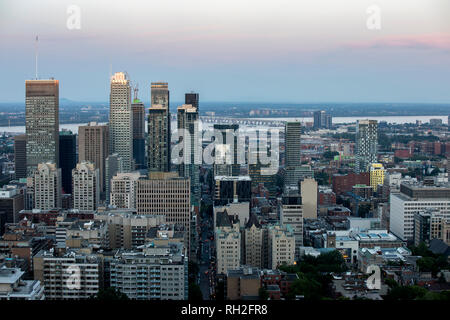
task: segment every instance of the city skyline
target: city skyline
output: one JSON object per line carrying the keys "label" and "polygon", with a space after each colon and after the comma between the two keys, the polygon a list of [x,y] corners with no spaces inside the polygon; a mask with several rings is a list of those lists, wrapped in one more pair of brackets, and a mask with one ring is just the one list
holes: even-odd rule
{"label": "city skyline", "polygon": [[[429,3],[398,1],[394,4],[387,1],[378,1],[382,27],[378,30],[369,30],[366,24],[371,1],[353,1],[344,7],[328,0],[319,2],[259,1],[256,7],[252,0],[239,5],[236,0],[214,5],[206,1],[196,0],[188,5],[178,0],[170,4],[117,1],[113,4],[101,1],[94,6],[86,1],[40,1],[39,5],[20,2],[3,1],[0,6],[1,12],[11,12],[6,16],[0,15],[4,31],[0,33],[0,38],[8,49],[0,55],[8,63],[3,70],[11,76],[8,80],[1,79],[0,94],[5,102],[23,101],[23,91],[17,84],[35,77],[35,36],[39,36],[38,60],[39,66],[39,79],[53,77],[60,80],[62,98],[78,101],[108,101],[108,88],[106,82],[112,72],[126,70],[134,84],[139,83],[142,90],[141,99],[145,102],[150,100],[149,86],[151,81],[167,81],[174,89],[171,96],[182,102],[183,93],[193,91],[201,93],[202,101],[287,102],[450,102],[447,74],[450,70],[450,4],[444,0]],[[71,14],[66,11],[71,4],[80,8],[80,29],[68,29],[67,22]]]}

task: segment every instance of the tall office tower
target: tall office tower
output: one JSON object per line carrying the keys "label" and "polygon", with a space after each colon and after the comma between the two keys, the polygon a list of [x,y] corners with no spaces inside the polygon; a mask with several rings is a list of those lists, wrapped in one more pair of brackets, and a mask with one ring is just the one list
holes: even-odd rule
{"label": "tall office tower", "polygon": [[201,154],[202,150],[199,129],[199,116],[197,108],[191,105],[183,105],[178,107],[177,117],[178,131],[184,130],[188,136],[180,137],[180,143],[184,147],[181,155],[182,159],[182,163],[178,164],[178,172],[180,177],[189,177],[191,182],[191,204],[198,205],[201,197],[200,172]]}
{"label": "tall office tower", "polygon": [[57,167],[55,163],[48,162],[38,164],[37,170],[34,171],[33,183],[34,197],[34,209],[48,210],[57,208],[61,208],[61,190],[62,186],[61,179],[61,169]]}
{"label": "tall office tower", "polygon": [[35,171],[39,163],[50,162],[54,162],[58,168],[59,164],[59,80],[26,80],[26,112],[27,160],[27,175],[32,177],[34,169]]}
{"label": "tall office tower", "polygon": [[239,130],[239,125],[235,124],[230,125],[222,124],[214,124],[214,134],[221,135],[222,139],[221,143],[216,145],[214,151],[215,158],[214,171],[214,176],[240,176],[240,165],[238,156]]}
{"label": "tall office tower", "polygon": [[110,106],[109,124],[110,144],[110,153],[117,153],[122,158],[123,164],[123,170],[127,172],[131,171],[133,168],[132,164],[133,148],[132,115],[131,104],[131,90],[130,81],[123,72],[117,72],[111,77]]}
{"label": "tall office tower", "polygon": [[135,164],[135,169],[143,169],[146,167],[145,158],[145,109],[144,105],[137,97],[137,91],[136,89],[132,105],[131,104],[133,119],[133,157]]}
{"label": "tall office tower", "polygon": [[15,178],[17,179],[26,178],[27,176],[26,152],[26,135],[24,134],[22,135],[18,135],[14,137],[14,151],[15,173]]}
{"label": "tall office tower", "polygon": [[99,168],[98,170],[92,162],[82,161],[76,165],[76,168],[72,170],[73,186],[73,208],[75,209],[87,211],[96,210],[98,206],[100,193],[99,192]]}
{"label": "tall office tower", "polygon": [[285,127],[285,183],[284,183],[286,187],[298,187],[298,183],[300,178],[301,156],[300,158],[301,150],[301,122],[286,122]]}
{"label": "tall office tower", "polygon": [[60,132],[59,141],[59,153],[60,165],[62,177],[62,188],[64,193],[68,194],[72,194],[72,169],[74,169],[77,161],[76,156],[76,136],[70,131],[64,130]]}
{"label": "tall office tower", "polygon": [[190,192],[190,183],[189,179],[183,177],[179,177],[176,172],[149,172],[149,179],[141,179],[137,181],[136,196],[136,208],[138,214],[151,215],[165,215],[167,223],[177,224],[184,227],[185,233],[186,244],[189,244],[190,222],[191,215]]}
{"label": "tall office tower", "polygon": [[367,172],[369,171],[369,165],[378,162],[377,157],[378,131],[377,124],[377,120],[358,120],[356,128],[356,156],[355,171],[356,173]]}
{"label": "tall office tower", "polygon": [[105,181],[106,197],[106,201],[109,205],[110,201],[111,179],[118,173],[123,172],[123,165],[122,158],[116,153],[111,155],[110,155],[106,158],[105,165]]}
{"label": "tall office tower", "polygon": [[85,126],[80,126],[78,130],[79,139],[78,144],[79,161],[89,161],[94,163],[95,167],[99,169],[100,181],[100,193],[104,192],[106,188],[105,170],[106,160],[109,154],[109,129],[108,125],[100,125],[94,121]]}
{"label": "tall office tower", "polygon": [[199,110],[199,95],[200,94],[191,92],[192,93],[186,93],[185,96],[185,104],[187,105],[191,105],[197,109],[198,112]]}
{"label": "tall office tower", "polygon": [[289,226],[292,228],[295,239],[295,257],[298,259],[300,256],[299,246],[303,246],[303,209],[302,198],[296,189],[295,191],[287,191],[282,197],[282,201],[280,207],[280,219],[281,225],[285,227]]}
{"label": "tall office tower", "polygon": [[323,128],[330,129],[332,128],[332,116],[324,111],[316,111],[313,113],[314,119],[314,128],[317,129]]}
{"label": "tall office tower", "polygon": [[171,132],[170,129],[171,119],[169,107],[169,95],[168,84],[164,82],[151,83],[151,107],[149,108],[148,123],[148,170],[151,172],[169,172],[171,164],[170,155]]}
{"label": "tall office tower", "polygon": [[301,122],[286,122],[285,127],[285,143],[286,167],[293,167],[301,165],[301,160],[300,156],[301,150]]}
{"label": "tall office tower", "polygon": [[138,172],[133,172],[129,173],[119,173],[112,178],[111,181],[110,204],[117,208],[121,208],[136,209],[136,189],[137,181],[141,178],[145,178]]}

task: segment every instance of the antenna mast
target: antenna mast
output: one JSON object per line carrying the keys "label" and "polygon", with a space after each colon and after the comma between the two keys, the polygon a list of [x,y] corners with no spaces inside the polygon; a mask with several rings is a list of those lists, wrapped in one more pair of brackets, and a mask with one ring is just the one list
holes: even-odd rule
{"label": "antenna mast", "polygon": [[138,87],[138,83],[137,83],[133,90],[134,92],[134,100],[137,100],[138,98],[138,93],[139,89]]}
{"label": "antenna mast", "polygon": [[38,36],[36,36],[35,45],[35,77],[37,81],[38,79]]}

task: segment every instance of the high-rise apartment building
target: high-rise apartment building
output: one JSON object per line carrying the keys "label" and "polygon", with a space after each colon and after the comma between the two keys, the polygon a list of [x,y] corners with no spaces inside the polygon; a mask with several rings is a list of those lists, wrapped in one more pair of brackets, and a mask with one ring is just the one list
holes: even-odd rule
{"label": "high-rise apartment building", "polygon": [[332,127],[332,116],[325,111],[315,111],[313,114],[314,121],[314,125],[312,126],[316,129],[320,129],[322,128],[331,129]]}
{"label": "high-rise apartment building", "polygon": [[52,300],[87,299],[96,295],[101,285],[100,281],[101,277],[101,264],[97,255],[89,255],[73,250],[66,252],[62,255],[58,255],[54,252],[41,250],[33,258],[34,280],[40,280],[44,287],[45,299]]}
{"label": "high-rise apartment building", "polygon": [[177,114],[177,123],[180,136],[179,143],[182,147],[182,151],[179,156],[181,161],[178,165],[178,170],[179,176],[190,178],[191,184],[191,200],[192,204],[197,205],[199,204],[201,196],[200,173],[200,166],[202,157],[201,138],[201,132],[199,132],[199,116],[197,108],[196,108],[191,105],[183,105],[178,107]]}
{"label": "high-rise apartment building", "polygon": [[227,211],[217,213],[216,224],[214,227],[215,231],[216,252],[217,262],[217,274],[226,274],[230,270],[235,270],[239,268],[241,264],[241,239],[240,224],[237,217],[228,215]]}
{"label": "high-rise apartment building", "polygon": [[378,125],[376,120],[358,120],[356,127],[356,156],[355,171],[356,173],[367,172],[369,171],[369,166],[373,163],[377,163],[378,161],[377,157],[378,133]]}
{"label": "high-rise apartment building", "polygon": [[299,258],[299,247],[303,245],[303,218],[304,220],[303,212],[302,197],[299,195],[297,190],[291,190],[282,195],[282,201],[280,207],[280,222],[283,227],[291,226],[295,239],[295,254],[296,258]]}
{"label": "high-rise apartment building", "polygon": [[131,90],[130,81],[124,72],[117,72],[111,77],[110,86],[110,116],[109,114],[110,153],[117,153],[122,158],[124,171],[129,173],[133,168],[132,164],[133,162],[133,134],[132,130],[133,126],[131,104]]}
{"label": "high-rise apartment building", "polygon": [[76,165],[76,168],[72,170],[73,190],[73,208],[76,209],[86,211],[96,210],[98,206],[99,202],[100,195],[99,184],[99,168],[98,170],[92,162],[82,161]]}
{"label": "high-rise apartment building", "polygon": [[24,134],[22,135],[18,135],[14,137],[14,152],[15,174],[15,178],[17,179],[26,178],[27,176],[26,150],[26,135]]}
{"label": "high-rise apartment building", "polygon": [[291,226],[287,224],[284,228],[278,225],[270,225],[268,228],[268,265],[269,269],[275,270],[281,265],[285,264],[289,265],[293,265],[295,261],[295,244],[296,242],[294,232]]}
{"label": "high-rise apartment building", "polygon": [[39,163],[52,162],[59,166],[59,80],[26,80],[25,84],[26,88],[26,121],[27,175],[31,176],[36,169]]}
{"label": "high-rise apartment building", "polygon": [[121,208],[136,209],[136,193],[137,181],[141,178],[145,178],[138,172],[132,172],[128,173],[117,173],[111,180],[110,204],[117,208]]}
{"label": "high-rise apartment building", "polygon": [[164,82],[156,82],[151,84],[151,105],[149,109],[148,122],[148,170],[151,172],[169,172],[171,164],[170,152],[171,136],[171,131],[170,127],[171,123],[171,119],[169,107],[169,95],[168,84]]}
{"label": "high-rise apartment building", "polygon": [[109,154],[109,129],[108,125],[101,125],[95,122],[91,122],[84,126],[79,126],[78,133],[79,138],[78,145],[79,161],[88,161],[94,163],[95,167],[99,169],[100,181],[100,193],[104,192],[106,188],[106,159]]}
{"label": "high-rise apartment building", "polygon": [[59,141],[59,154],[60,164],[62,179],[62,184],[63,192],[67,194],[72,194],[72,171],[75,167],[77,162],[76,147],[76,136],[70,131],[64,130],[60,132]]}
{"label": "high-rise apartment building", "polygon": [[183,243],[175,242],[164,245],[148,245],[137,251],[119,251],[110,263],[110,285],[134,300],[188,300],[188,259],[186,250]]}
{"label": "high-rise apartment building", "polygon": [[131,106],[132,110],[133,120],[133,157],[135,164],[135,169],[143,169],[146,167],[145,158],[145,108],[143,102],[135,97]]}
{"label": "high-rise apartment building", "polygon": [[55,163],[48,162],[46,163],[40,163],[35,171],[33,178],[34,202],[34,209],[48,210],[57,208],[61,208],[61,191],[62,187],[61,176],[61,169],[57,167]]}
{"label": "high-rise apartment building", "polygon": [[245,265],[246,265],[263,269],[264,265],[264,230],[259,222],[256,214],[251,214],[250,218],[245,227],[244,232],[244,253]]}

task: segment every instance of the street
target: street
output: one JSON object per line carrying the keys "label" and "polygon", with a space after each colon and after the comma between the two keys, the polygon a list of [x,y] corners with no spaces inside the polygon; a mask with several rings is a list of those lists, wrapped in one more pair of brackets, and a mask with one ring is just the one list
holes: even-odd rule
{"label": "street", "polygon": [[214,291],[214,276],[212,272],[211,265],[213,259],[212,254],[212,244],[213,240],[211,240],[213,233],[212,219],[206,215],[202,218],[201,235],[201,260],[199,265],[200,277],[200,281],[199,285],[203,295],[204,300],[210,300],[210,296]]}

